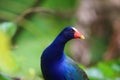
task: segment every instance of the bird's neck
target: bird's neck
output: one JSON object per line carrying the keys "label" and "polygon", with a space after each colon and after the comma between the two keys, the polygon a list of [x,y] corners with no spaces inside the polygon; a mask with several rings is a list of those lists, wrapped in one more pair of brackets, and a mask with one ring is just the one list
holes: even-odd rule
{"label": "bird's neck", "polygon": [[56,62],[54,63],[58,62],[61,62],[64,58],[65,57],[64,50],[65,45],[68,40],[67,40],[63,37],[60,36],[56,38],[53,42],[46,50],[48,52],[45,53],[46,61],[47,62],[52,63]]}
{"label": "bird's neck", "polygon": [[65,45],[66,44],[68,40],[63,37],[64,36],[58,36],[53,42],[51,45],[57,45],[55,46],[60,47],[64,49]]}

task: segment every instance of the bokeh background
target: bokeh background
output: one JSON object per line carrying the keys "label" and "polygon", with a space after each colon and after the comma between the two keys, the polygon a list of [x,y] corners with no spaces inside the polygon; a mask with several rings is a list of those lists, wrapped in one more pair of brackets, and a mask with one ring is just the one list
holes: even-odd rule
{"label": "bokeh background", "polygon": [[43,50],[52,42],[57,35],[64,27],[69,26],[74,26],[87,38],[84,40],[71,40],[71,41],[67,43],[65,50],[66,53],[77,62],[79,66],[83,68],[88,75],[90,79],[91,80],[120,80],[120,0],[0,0],[0,80],[43,80],[40,67],[40,57],[42,53]]}

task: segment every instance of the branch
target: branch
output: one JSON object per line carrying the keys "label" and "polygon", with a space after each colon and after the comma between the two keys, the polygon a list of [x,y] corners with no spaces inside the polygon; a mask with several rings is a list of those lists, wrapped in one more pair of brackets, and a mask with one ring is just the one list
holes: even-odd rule
{"label": "branch", "polygon": [[30,8],[25,11],[16,19],[15,20],[14,22],[17,23],[21,22],[27,15],[34,13],[42,13],[49,14],[61,17],[66,18],[70,18],[72,16],[70,15],[74,15],[73,14],[72,10],[71,12],[65,12],[67,13],[63,12],[55,11],[50,9],[46,9],[37,7],[35,8]]}

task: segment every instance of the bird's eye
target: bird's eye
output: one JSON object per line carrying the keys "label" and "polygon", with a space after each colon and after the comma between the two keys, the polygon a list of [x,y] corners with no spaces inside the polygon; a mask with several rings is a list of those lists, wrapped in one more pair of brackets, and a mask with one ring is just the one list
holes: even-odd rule
{"label": "bird's eye", "polygon": [[71,28],[70,32],[74,32],[73,28],[72,30]]}

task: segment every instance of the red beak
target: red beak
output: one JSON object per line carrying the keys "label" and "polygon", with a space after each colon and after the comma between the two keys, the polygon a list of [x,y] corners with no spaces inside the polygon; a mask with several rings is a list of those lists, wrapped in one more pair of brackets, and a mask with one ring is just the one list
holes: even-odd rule
{"label": "red beak", "polygon": [[74,33],[74,38],[86,39],[85,38],[85,37],[77,31]]}

